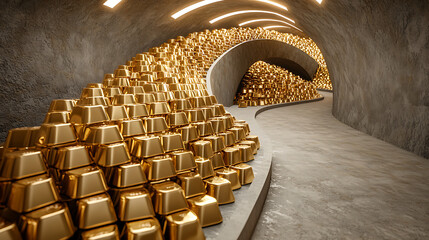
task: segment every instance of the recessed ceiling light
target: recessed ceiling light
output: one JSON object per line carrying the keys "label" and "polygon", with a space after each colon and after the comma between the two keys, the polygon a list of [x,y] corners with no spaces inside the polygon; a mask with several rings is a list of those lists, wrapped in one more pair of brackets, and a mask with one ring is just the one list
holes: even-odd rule
{"label": "recessed ceiling light", "polygon": [[291,28],[287,26],[276,25],[272,25],[274,26],[267,26],[262,28],[266,29],[279,28]]}
{"label": "recessed ceiling light", "polygon": [[255,19],[247,21],[246,21],[239,24],[240,27],[243,26],[253,23],[258,22],[277,22],[285,24],[302,32],[302,30],[287,22],[281,20],[273,19]]}
{"label": "recessed ceiling light", "polygon": [[320,4],[321,4],[323,0],[315,0]]}
{"label": "recessed ceiling light", "polygon": [[293,23],[295,23],[295,21],[285,16],[275,12],[260,10],[243,10],[241,11],[237,11],[225,14],[221,16],[214,19],[210,20],[211,25],[212,24],[216,22],[225,18],[227,18],[235,15],[249,13],[264,13],[276,15],[285,19],[292,22]]}
{"label": "recessed ceiling light", "polygon": [[122,1],[123,0],[108,0],[102,5],[104,5],[111,8],[115,7],[118,3]]}
{"label": "recessed ceiling light", "polygon": [[199,2],[189,6],[175,13],[171,16],[172,18],[176,19],[188,13],[189,12],[199,8],[216,2],[222,1],[224,0],[205,0],[200,2]]}
{"label": "recessed ceiling light", "polygon": [[[270,4],[277,7],[285,10],[288,11],[287,7],[285,7],[285,6],[275,2],[268,0],[257,0],[255,1],[263,2],[269,4]],[[317,1],[322,1],[320,0],[319,0]]]}

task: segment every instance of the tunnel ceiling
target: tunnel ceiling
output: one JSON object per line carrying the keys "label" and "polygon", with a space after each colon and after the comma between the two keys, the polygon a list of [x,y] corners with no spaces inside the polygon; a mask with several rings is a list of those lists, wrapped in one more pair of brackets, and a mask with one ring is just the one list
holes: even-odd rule
{"label": "tunnel ceiling", "polygon": [[[6,128],[39,125],[43,120],[40,112],[45,113],[51,99],[77,97],[82,87],[91,82],[100,82],[104,73],[112,72],[115,68],[137,53],[159,45],[171,38],[206,29],[235,27],[241,22],[256,18],[281,18],[263,13],[238,15],[210,25],[209,20],[230,11],[258,9],[277,12],[293,19],[304,34],[296,30],[292,33],[310,36],[318,45],[326,60],[334,87],[333,115],[341,121],[355,128],[408,150],[429,158],[429,80],[428,60],[429,31],[427,24],[429,20],[429,1],[413,0],[409,1],[393,0],[370,1],[364,0],[349,1],[337,0],[325,0],[319,5],[315,0],[287,1],[275,0],[289,8],[288,12],[265,3],[248,0],[226,0],[206,6],[176,20],[170,18],[174,12],[198,1],[152,0],[126,0],[112,10],[102,5],[104,1],[85,1],[28,0],[24,1],[0,1],[0,51],[1,61],[0,74],[3,87],[0,98],[3,104],[2,115],[7,117],[0,120],[1,136],[4,140]],[[257,23],[249,27],[263,26],[267,23]]]}

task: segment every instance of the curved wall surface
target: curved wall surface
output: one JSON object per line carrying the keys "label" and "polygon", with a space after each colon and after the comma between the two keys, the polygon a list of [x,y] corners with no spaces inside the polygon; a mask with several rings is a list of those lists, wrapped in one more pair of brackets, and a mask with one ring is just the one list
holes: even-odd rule
{"label": "curved wall surface", "polygon": [[[102,6],[103,1],[10,0],[0,2],[0,79],[2,87],[0,93],[0,141],[4,141],[8,129],[17,127],[40,125],[52,99],[61,98],[77,98],[82,88],[88,83],[101,81],[104,73],[112,72],[115,68],[137,53],[159,45],[170,38],[206,29],[237,27],[240,22],[258,18],[274,17],[262,14],[251,14],[229,18],[212,25],[207,21],[229,11],[258,8],[277,12],[277,8],[255,1],[240,0],[224,1],[208,6],[176,20],[172,20],[171,14],[187,5],[187,1],[163,0],[125,0],[112,10]],[[298,1],[283,1],[290,11],[282,13],[294,19],[299,27],[318,44],[327,62],[334,87],[334,99],[333,114],[340,120],[355,128],[425,157],[429,158],[429,30],[427,23],[429,19],[429,1],[414,0],[406,1],[399,0],[357,1],[326,0],[320,5],[314,0]]]}
{"label": "curved wall surface", "polygon": [[226,52],[215,61],[209,70],[206,78],[209,91],[216,96],[219,102],[225,106],[229,106],[233,105],[233,100],[242,78],[252,64],[260,60],[265,61],[272,58],[282,59],[286,59],[300,65],[308,75],[313,76],[317,69],[318,63],[305,53],[297,48],[282,42],[274,40],[252,40],[237,45]]}

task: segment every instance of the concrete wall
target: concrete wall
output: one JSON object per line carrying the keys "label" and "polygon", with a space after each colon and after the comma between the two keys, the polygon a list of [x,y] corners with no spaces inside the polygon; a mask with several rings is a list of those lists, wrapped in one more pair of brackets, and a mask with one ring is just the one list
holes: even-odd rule
{"label": "concrete wall", "polygon": [[218,102],[228,106],[233,105],[233,100],[242,78],[252,64],[260,60],[265,61],[269,59],[287,59],[299,65],[303,68],[307,75],[313,76],[317,69],[318,63],[308,55],[297,48],[282,42],[273,40],[254,40],[250,41],[247,41],[232,48],[219,57],[211,67],[207,74],[207,82],[209,90],[212,94],[216,95]]}
{"label": "concrete wall", "polygon": [[[226,11],[249,9],[280,10],[260,2],[243,0],[224,1],[202,9],[175,21],[170,18],[171,14],[185,4],[184,1],[168,0],[125,0],[112,10],[102,6],[103,0],[56,1],[52,0],[0,0],[0,80],[2,88],[0,92],[0,142],[5,138],[7,130],[14,127],[40,125],[52,99],[78,97],[82,88],[89,82],[100,82],[104,73],[113,71],[116,66],[122,64],[137,53],[158,45],[170,38],[205,29],[236,26],[240,22],[259,17],[266,18],[274,16],[263,14],[251,14],[225,20],[212,25],[207,21]],[[290,10],[284,14],[294,19],[299,27],[305,31],[320,47],[327,61],[334,85],[334,99],[333,114],[340,120],[360,130],[423,156],[429,159],[429,27],[429,2],[419,0],[380,0],[376,1],[360,0],[349,1],[339,0],[324,0],[321,6],[313,0],[284,1]]]}

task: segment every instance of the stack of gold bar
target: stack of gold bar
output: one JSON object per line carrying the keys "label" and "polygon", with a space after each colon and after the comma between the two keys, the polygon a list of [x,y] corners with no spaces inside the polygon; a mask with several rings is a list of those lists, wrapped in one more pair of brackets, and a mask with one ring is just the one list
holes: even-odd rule
{"label": "stack of gold bar", "polygon": [[235,120],[214,97],[208,94],[205,77],[208,69],[216,59],[228,49],[242,42],[257,39],[272,39],[285,42],[299,48],[318,61],[322,67],[326,67],[322,54],[312,40],[258,28],[233,28],[191,33],[186,37],[180,36],[148,51],[137,55],[116,69],[113,74],[106,74],[102,83],[90,83],[83,90],[79,99],[61,99],[52,101],[42,126],[10,129],[6,142],[0,147],[0,239],[172,239],[205,239],[202,228],[223,222],[219,205],[235,202],[234,191],[253,181],[253,170],[247,163],[252,160],[260,146],[258,137],[250,135],[249,125],[245,121]]}
{"label": "stack of gold bar", "polygon": [[330,79],[329,73],[327,67],[325,67],[319,66],[317,70],[313,79],[313,84],[317,86],[316,87],[317,89],[332,90],[332,83]]}
{"label": "stack of gold bar", "polygon": [[267,105],[298,101],[313,99],[320,97],[315,85],[308,81],[306,81],[284,69],[275,65],[269,64],[262,61],[258,61],[250,67],[248,71],[243,78],[240,85],[234,100],[240,107]]}

